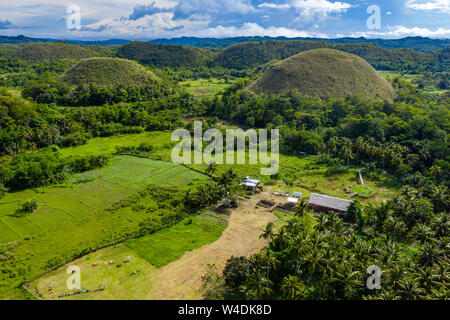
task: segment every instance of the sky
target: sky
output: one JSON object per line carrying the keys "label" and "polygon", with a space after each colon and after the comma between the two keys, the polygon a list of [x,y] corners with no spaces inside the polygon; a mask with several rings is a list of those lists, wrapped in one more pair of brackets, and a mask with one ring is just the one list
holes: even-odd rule
{"label": "sky", "polygon": [[0,0],[0,35],[16,36],[21,35],[44,38],[88,40],[122,39],[137,40],[148,40],[160,38],[175,38],[185,36],[222,38],[242,36],[271,36],[336,38],[340,37],[393,38],[400,38],[408,36],[421,36],[435,38],[450,38],[450,0],[372,0],[368,1],[336,0],[69,0]]}

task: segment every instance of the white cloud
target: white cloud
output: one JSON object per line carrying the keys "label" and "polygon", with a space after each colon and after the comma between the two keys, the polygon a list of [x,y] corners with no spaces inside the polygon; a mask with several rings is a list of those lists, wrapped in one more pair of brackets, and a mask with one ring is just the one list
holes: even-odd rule
{"label": "white cloud", "polygon": [[410,8],[415,10],[432,11],[436,11],[444,13],[450,13],[450,0],[436,0],[425,2],[420,2],[419,4],[417,0],[409,0],[411,1],[407,1],[406,6]]}
{"label": "white cloud", "polygon": [[299,11],[302,16],[310,18],[315,17],[319,17],[323,18],[330,14],[336,14],[345,12],[353,6],[349,3],[341,2],[333,2],[325,0],[292,0],[292,6]]}
{"label": "white cloud", "polygon": [[280,9],[280,10],[284,9],[288,9],[292,7],[290,4],[281,4],[267,3],[263,3],[259,5],[258,4],[258,8],[263,8],[276,9]]}
{"label": "white cloud", "polygon": [[144,17],[136,20],[117,19],[111,20],[104,20],[94,24],[84,27],[81,31],[74,32],[74,36],[84,37],[97,36],[100,31],[103,37],[116,37],[119,35],[133,38],[134,37],[150,39],[159,38],[167,38],[187,36],[206,37],[214,37],[221,38],[243,36],[267,36],[276,37],[280,36],[291,37],[326,37],[325,34],[317,32],[312,33],[299,30],[280,27],[271,27],[265,28],[256,23],[244,23],[240,26],[222,26],[208,27],[210,21],[206,19],[201,20],[198,16],[196,19],[174,20],[172,12],[163,12]]}
{"label": "white cloud", "polygon": [[327,35],[320,33],[313,33],[305,31],[298,30],[281,27],[272,27],[264,28],[256,23],[244,23],[242,26],[238,27],[233,26],[229,27],[218,26],[213,28],[208,28],[199,32],[201,37],[217,37],[221,38],[225,37],[248,36],[265,36],[276,37],[281,36],[290,37],[318,37],[325,38]]}
{"label": "white cloud", "polygon": [[395,26],[388,26],[385,31],[378,31],[356,32],[351,34],[350,37],[361,37],[361,36],[369,38],[380,37],[396,38],[410,36],[434,37],[439,38],[450,38],[450,29],[443,28],[439,28],[435,30],[431,30],[427,28],[415,27],[410,28],[400,25]]}

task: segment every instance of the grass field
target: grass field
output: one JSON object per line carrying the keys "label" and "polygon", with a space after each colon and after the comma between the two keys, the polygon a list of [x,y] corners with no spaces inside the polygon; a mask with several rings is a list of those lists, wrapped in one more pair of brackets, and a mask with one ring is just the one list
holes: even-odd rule
{"label": "grass field", "polygon": [[[0,297],[23,297],[23,292],[17,289],[20,284],[42,276],[60,266],[103,248],[142,236],[143,224],[161,231],[156,238],[150,235],[117,247],[121,250],[127,250],[144,263],[141,268],[151,270],[157,266],[162,266],[181,257],[183,253],[213,241],[218,237],[224,225],[210,229],[206,235],[201,221],[194,220],[188,228],[177,226],[170,233],[163,230],[172,224],[164,224],[164,218],[176,213],[175,207],[171,208],[171,203],[177,203],[169,199],[160,206],[160,201],[150,193],[140,196],[141,192],[149,185],[156,190],[167,188],[164,194],[171,194],[179,200],[186,189],[202,183],[209,178],[197,171],[204,172],[207,165],[191,165],[186,167],[167,162],[129,156],[113,156],[108,166],[102,169],[72,176],[67,183],[57,186],[45,187],[7,194],[0,202]],[[280,155],[280,171],[276,177],[260,176],[261,165],[218,165],[217,176],[231,168],[242,178],[249,175],[262,180],[264,185],[274,190],[301,191],[307,198],[312,191],[345,198],[344,188],[355,183],[356,169],[330,176],[326,174],[327,167],[317,164],[314,157],[300,157]],[[114,155],[116,146],[138,146],[143,142],[149,142],[156,147],[154,155],[170,161],[171,145],[170,132],[154,132],[92,139],[86,145],[59,150],[60,156],[64,158],[100,154]],[[375,181],[365,178],[367,185],[377,191],[376,195],[368,199],[360,199],[364,203],[375,203],[391,197],[396,191],[383,180]],[[29,215],[16,214],[21,202],[34,197],[40,202],[38,210]],[[125,288],[123,298],[137,285],[128,283],[130,289]],[[239,233],[239,226],[234,237],[242,236],[243,241],[247,238]],[[256,242],[249,242],[250,248],[255,249]],[[127,278],[130,270],[125,269],[123,277]],[[116,293],[111,293],[104,298],[115,297]],[[246,253],[236,246],[236,252]],[[115,277],[111,283],[121,283]],[[176,297],[182,292],[172,292]],[[250,222],[255,217],[249,215]],[[223,258],[227,251],[224,247]],[[170,278],[170,273],[163,276]],[[162,285],[158,279],[157,286]],[[264,213],[261,218],[266,219]],[[111,255],[115,254],[112,248]]]}
{"label": "grass field", "polygon": [[186,252],[212,242],[218,239],[227,225],[227,221],[215,214],[208,212],[197,217],[187,218],[175,226],[137,239],[130,240],[125,243],[128,247],[135,251],[138,255],[146,260],[154,266],[161,267],[180,258]]}
{"label": "grass field", "polygon": [[[57,299],[61,293],[69,293],[66,284],[68,276],[66,272],[68,266],[75,265],[81,267],[81,281],[83,290],[90,289],[91,291],[96,289],[101,285],[105,287],[105,291],[88,293],[64,298],[65,299],[144,299],[151,288],[151,279],[159,274],[158,268],[178,259],[187,252],[198,248],[204,245],[215,241],[220,237],[227,224],[225,218],[210,212],[205,212],[200,215],[192,218],[187,218],[173,226],[150,235],[138,239],[132,240],[91,253],[32,282],[29,288],[34,295],[41,294],[43,299]],[[130,263],[123,263],[128,257],[132,258]],[[50,284],[54,287],[54,292],[49,291]],[[119,269],[116,264],[123,264]],[[98,264],[93,268],[94,263]]]}
{"label": "grass field", "polygon": [[[111,159],[111,164],[104,169],[87,173],[98,177],[91,181],[79,184],[69,184],[23,191],[9,194],[0,202],[1,239],[0,246],[0,298],[25,298],[24,292],[19,289],[20,284],[40,276],[57,267],[100,248],[107,247],[141,235],[144,227],[155,231],[170,226],[177,218],[181,212],[173,206],[182,196],[187,185],[200,183],[208,177],[182,166],[171,163],[127,156],[118,156]],[[39,209],[31,214],[22,216],[13,214],[22,200],[36,197],[39,202]],[[137,196],[139,207],[133,207]],[[164,196],[166,200],[161,200],[160,195]],[[125,197],[127,201],[121,202]]]}
{"label": "grass field", "polygon": [[116,147],[125,147],[138,146],[143,142],[147,142],[158,148],[163,148],[165,144],[170,144],[171,132],[168,131],[164,132],[149,132],[138,134],[119,135],[110,137],[100,137],[91,139],[84,145],[60,149],[59,153],[63,157],[93,155],[105,155],[114,153]]}
{"label": "grass field", "polygon": [[[420,78],[421,78],[421,75],[401,74],[403,73],[392,71],[378,71],[384,78],[393,80],[400,77],[410,82],[411,82]],[[441,95],[448,91],[449,90],[441,90],[439,89],[435,86],[426,86],[421,90],[423,90],[428,93]]]}
{"label": "grass field", "polygon": [[[280,154],[280,167],[278,176],[274,177],[260,175],[260,165],[252,165],[248,164],[240,165],[219,165],[216,175],[219,175],[231,168],[236,172],[238,177],[250,176],[253,178],[260,179],[265,185],[269,186],[275,190],[281,190],[290,192],[295,191],[302,192],[304,197],[309,197],[311,193],[319,193],[344,198],[349,197],[344,188],[356,184],[357,182],[356,174],[358,169],[350,169],[344,173],[329,175],[326,174],[328,168],[323,165],[317,165],[315,162],[315,157],[305,157],[301,158],[293,156]],[[362,204],[376,203],[389,199],[398,192],[390,183],[388,177],[383,177],[378,181],[365,178],[366,185],[377,193],[370,197],[357,198]],[[188,165],[191,167],[201,171],[205,171],[207,165]]]}
{"label": "grass field", "polygon": [[224,80],[212,79],[200,79],[196,80],[193,80],[182,82],[179,84],[184,87],[188,93],[192,94],[198,97],[208,97],[213,95],[226,89],[229,85]]}
{"label": "grass field", "polygon": [[[95,179],[86,183],[76,184],[67,184],[59,186],[45,187],[7,194],[0,202],[0,243],[23,239],[45,232],[49,231],[77,220],[82,220],[92,216],[116,202],[136,192],[150,184],[163,185],[185,185],[195,179],[203,178],[200,174],[169,162],[156,161],[126,156],[119,156],[111,159],[111,164],[105,168],[83,174]],[[16,213],[22,201],[33,198],[37,199],[40,204],[39,210],[28,215],[20,215]],[[76,175],[81,178],[84,175]]]}
{"label": "grass field", "polygon": [[[230,169],[233,169],[239,177],[251,176],[255,178],[260,179],[266,184],[289,191],[292,189],[303,192],[308,197],[310,193],[315,192],[341,197],[347,197],[344,188],[355,184],[356,180],[356,169],[343,174],[337,174],[333,176],[327,176],[325,173],[328,167],[315,164],[315,157],[304,157],[300,158],[295,156],[280,154],[280,168],[278,176],[274,178],[267,176],[261,176],[260,171],[261,165],[255,165],[245,164],[241,165],[233,164],[228,164],[218,165],[218,170],[216,175],[220,175]],[[170,161],[170,132],[152,132],[150,133],[124,135],[115,137],[99,138],[92,139],[86,145],[72,148],[61,149],[60,153],[62,157],[81,155],[97,154],[101,153],[106,154],[114,153],[116,145],[123,146],[136,146],[145,141],[150,142],[160,148],[156,152],[165,160]],[[390,185],[387,180],[375,181],[365,178],[367,185],[378,193],[369,199],[363,198],[359,199],[363,204],[374,203],[388,199],[397,191]],[[192,164],[187,167],[204,172],[208,165],[196,165]]]}

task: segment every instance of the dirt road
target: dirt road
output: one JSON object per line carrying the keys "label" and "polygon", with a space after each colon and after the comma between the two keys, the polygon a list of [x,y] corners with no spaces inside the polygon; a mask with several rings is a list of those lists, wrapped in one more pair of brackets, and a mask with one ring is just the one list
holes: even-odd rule
{"label": "dirt road", "polygon": [[161,268],[155,273],[151,275],[152,288],[147,298],[153,300],[179,300],[202,299],[202,294],[198,291],[201,286],[201,277],[205,272],[208,264],[215,264],[220,272],[222,271],[225,266],[227,260],[232,256],[248,256],[259,251],[266,245],[267,241],[259,239],[263,229],[268,222],[276,220],[277,217],[263,208],[256,207],[256,203],[263,198],[271,198],[269,192],[264,192],[253,197],[251,201],[247,202],[241,201],[239,208],[233,210],[230,217],[229,225],[220,238],[215,242],[187,253],[181,258]]}

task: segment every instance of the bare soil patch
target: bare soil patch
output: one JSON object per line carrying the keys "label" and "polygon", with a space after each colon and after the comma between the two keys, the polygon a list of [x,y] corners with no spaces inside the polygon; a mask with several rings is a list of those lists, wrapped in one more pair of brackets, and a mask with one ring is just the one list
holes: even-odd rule
{"label": "bare soil patch", "polygon": [[199,291],[201,284],[201,277],[205,272],[208,264],[215,264],[220,272],[225,266],[227,260],[232,256],[248,256],[261,250],[268,243],[264,240],[258,239],[268,222],[277,220],[276,216],[265,209],[256,207],[258,201],[272,197],[269,191],[254,196],[249,202],[241,201],[239,208],[232,210],[228,227],[217,241],[187,253],[181,258],[161,268],[156,272],[151,274],[150,282],[152,286],[147,298],[153,300],[181,300],[202,299],[202,295]]}

